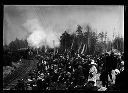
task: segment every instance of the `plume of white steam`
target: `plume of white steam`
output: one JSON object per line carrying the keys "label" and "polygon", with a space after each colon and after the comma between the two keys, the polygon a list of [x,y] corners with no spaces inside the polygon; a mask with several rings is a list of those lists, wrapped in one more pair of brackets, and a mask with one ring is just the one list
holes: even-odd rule
{"label": "plume of white steam", "polygon": [[[58,47],[60,43],[55,33],[55,31],[54,33],[51,29],[49,32],[49,29],[44,29],[43,26],[42,27],[39,21],[40,20],[35,19],[31,19],[33,20],[27,20],[27,21],[24,25],[26,29],[27,27],[27,29],[30,33],[30,34],[27,38],[27,39],[29,46],[36,48],[42,47],[43,46],[47,46],[51,48]],[[54,44],[53,42],[54,40]]]}

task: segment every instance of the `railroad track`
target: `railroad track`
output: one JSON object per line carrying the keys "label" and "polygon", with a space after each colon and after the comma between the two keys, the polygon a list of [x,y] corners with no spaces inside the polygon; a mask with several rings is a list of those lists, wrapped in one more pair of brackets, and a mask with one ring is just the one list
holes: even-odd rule
{"label": "railroad track", "polygon": [[3,83],[3,88],[6,89],[13,87],[17,84],[17,80],[21,79],[25,77],[26,77],[26,76],[29,72],[31,70],[35,68],[36,66],[36,61],[38,60],[23,60],[23,65],[22,65],[18,68],[11,74],[4,78],[3,82],[4,84]]}

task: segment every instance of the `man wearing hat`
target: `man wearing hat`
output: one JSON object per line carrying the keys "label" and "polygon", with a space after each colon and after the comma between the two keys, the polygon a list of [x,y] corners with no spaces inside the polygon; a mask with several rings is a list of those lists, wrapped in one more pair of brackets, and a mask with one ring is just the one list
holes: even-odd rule
{"label": "man wearing hat", "polygon": [[116,76],[121,73],[120,72],[118,69],[114,69],[116,70],[112,70],[112,82],[110,83],[115,84]]}
{"label": "man wearing hat", "polygon": [[88,81],[94,81],[94,83],[95,81],[94,86],[96,86],[96,78],[97,70],[96,66],[97,64],[93,61],[95,60],[92,60],[90,66],[91,64],[91,67],[89,71],[89,74]]}

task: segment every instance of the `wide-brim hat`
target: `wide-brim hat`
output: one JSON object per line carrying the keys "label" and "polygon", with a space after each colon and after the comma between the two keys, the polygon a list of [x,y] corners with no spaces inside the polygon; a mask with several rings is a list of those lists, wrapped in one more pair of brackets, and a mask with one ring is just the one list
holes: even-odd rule
{"label": "wide-brim hat", "polygon": [[121,64],[124,65],[124,61],[121,61]]}
{"label": "wide-brim hat", "polygon": [[118,69],[115,69],[116,74],[117,73],[121,73],[120,72]]}
{"label": "wide-brim hat", "polygon": [[97,65],[94,61],[93,59],[91,62],[91,65]]}

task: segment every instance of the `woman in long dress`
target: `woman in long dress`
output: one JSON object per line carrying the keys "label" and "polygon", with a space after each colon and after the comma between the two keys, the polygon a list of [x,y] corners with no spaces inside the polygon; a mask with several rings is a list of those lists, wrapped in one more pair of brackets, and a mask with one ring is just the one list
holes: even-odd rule
{"label": "woman in long dress", "polygon": [[96,65],[98,64],[94,63],[94,60],[92,60],[91,65],[91,69],[90,67],[89,74],[88,81],[94,81],[94,83],[95,81],[94,86],[96,86],[97,72],[97,70]]}

